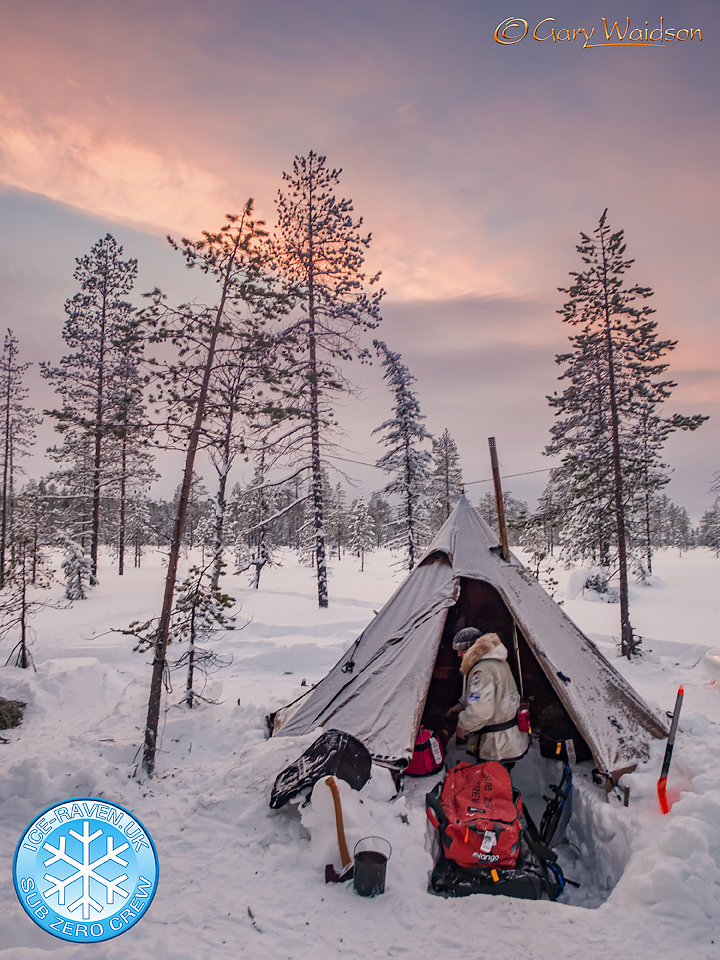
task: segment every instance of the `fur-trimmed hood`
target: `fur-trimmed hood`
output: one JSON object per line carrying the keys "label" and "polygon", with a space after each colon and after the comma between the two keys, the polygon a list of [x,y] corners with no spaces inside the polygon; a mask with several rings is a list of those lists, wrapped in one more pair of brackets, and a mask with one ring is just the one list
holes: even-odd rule
{"label": "fur-trimmed hood", "polygon": [[478,638],[472,646],[463,655],[460,668],[462,675],[467,676],[474,666],[482,659],[486,657],[490,659],[507,660],[508,653],[499,636],[495,633],[485,633]]}

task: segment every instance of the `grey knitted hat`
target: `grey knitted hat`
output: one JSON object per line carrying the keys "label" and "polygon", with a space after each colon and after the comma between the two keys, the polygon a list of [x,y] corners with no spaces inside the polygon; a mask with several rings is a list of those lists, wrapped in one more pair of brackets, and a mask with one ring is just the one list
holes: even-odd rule
{"label": "grey knitted hat", "polygon": [[482,631],[474,627],[466,627],[456,633],[452,645],[454,650],[459,651],[464,651],[472,647],[476,640],[482,635]]}

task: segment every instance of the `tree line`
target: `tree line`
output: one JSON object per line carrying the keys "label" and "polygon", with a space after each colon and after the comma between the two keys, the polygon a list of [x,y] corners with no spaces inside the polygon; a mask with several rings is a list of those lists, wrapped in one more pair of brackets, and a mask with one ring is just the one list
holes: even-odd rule
{"label": "tree line", "polygon": [[[54,386],[59,404],[44,413],[54,421],[60,442],[48,452],[59,466],[48,477],[17,490],[18,461],[30,452],[39,419],[28,405],[16,337],[7,331],[0,370],[2,479],[0,530],[0,588],[22,590],[25,605],[28,584],[49,582],[45,548],[63,543],[67,599],[79,599],[97,579],[99,546],[110,545],[122,576],[129,553],[136,567],[150,543],[167,550],[168,562],[162,607],[157,617],[134,632],[154,653],[143,766],[153,771],[163,672],[172,631],[185,635],[201,606],[205,622],[226,623],[227,598],[219,590],[230,552],[235,572],[249,571],[256,587],[277,546],[292,546],[315,568],[319,606],[328,606],[327,564],[331,555],[349,551],[361,558],[380,545],[396,550],[408,571],[450,513],[462,490],[461,459],[448,429],[437,439],[426,430],[412,375],[399,354],[378,339],[362,342],[381,323],[379,275],[364,272],[365,253],[371,242],[349,200],[336,195],[341,171],[327,167],[325,158],[312,152],[295,160],[278,193],[276,226],[272,232],[256,217],[252,199],[218,229],[195,239],[168,240],[189,267],[216,280],[216,302],[174,304],[157,288],[140,308],[129,302],[138,268],[109,233],[76,261],[77,293],[66,302],[63,338],[69,351],[57,364],[41,363],[42,375]],[[705,416],[664,415],[662,406],[675,384],[664,375],[674,341],[658,339],[648,287],[627,286],[624,233],[610,231],[605,212],[592,236],[581,234],[582,271],[574,272],[561,316],[572,327],[571,350],[556,357],[566,389],[547,398],[557,416],[545,454],[562,457],[534,512],[508,495],[506,507],[513,538],[531,551],[537,572],[556,551],[565,562],[589,561],[620,582],[622,650],[629,656],[638,647],[629,620],[627,573],[651,574],[653,548],[703,542],[717,551],[719,498],[694,533],[686,513],[660,492],[670,478],[661,450],[672,430],[697,430]],[[388,481],[366,501],[329,482],[328,468],[337,441],[334,399],[355,389],[347,373],[352,361],[368,362],[373,348],[391,397],[391,415],[374,431],[385,451],[375,464]],[[156,476],[153,451],[161,446],[184,453],[183,475],[171,503],[149,497]],[[202,548],[202,561],[188,579],[178,584],[178,562],[185,546]],[[205,451],[216,475],[210,495],[194,468],[199,450]],[[250,485],[228,487],[237,460],[253,462]],[[492,522],[490,499],[485,496],[477,509]]]}

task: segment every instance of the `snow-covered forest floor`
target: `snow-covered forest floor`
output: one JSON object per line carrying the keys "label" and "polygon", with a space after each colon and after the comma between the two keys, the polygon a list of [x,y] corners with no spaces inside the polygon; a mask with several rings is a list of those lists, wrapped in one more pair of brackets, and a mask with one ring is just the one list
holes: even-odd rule
{"label": "snow-covered forest floor", "polygon": [[[720,560],[701,548],[679,557],[676,551],[659,553],[652,585],[631,588],[631,616],[646,653],[632,663],[617,657],[618,606],[574,594],[573,573],[557,569],[557,600],[651,704],[670,710],[681,682],[686,695],[670,780],[676,803],[668,817],[660,815],[655,788],[665,744],[659,744],[650,762],[622,781],[631,787],[628,809],[579,775],[569,848],[583,886],[556,904],[480,896],[448,901],[427,894],[431,858],[427,846],[423,794],[432,784],[415,781],[393,802],[390,775],[378,770],[360,795],[345,798],[349,843],[368,833],[387,837],[393,846],[385,895],[369,901],[354,894],[351,884],[324,885],[323,868],[335,843],[329,812],[320,799],[300,813],[295,805],[271,812],[267,802],[274,776],[314,739],[265,739],[264,715],[295,697],[327,671],[401,582],[387,553],[368,554],[364,573],[351,556],[332,564],[329,610],[318,610],[313,572],[287,555],[281,567],[265,571],[259,592],[245,586],[245,577],[226,577],[224,587],[239,600],[238,629],[213,643],[216,652],[233,654],[233,664],[215,675],[204,694],[220,702],[189,710],[181,704],[185,677],[175,672],[163,717],[156,777],[151,782],[133,776],[146,714],[150,676],[149,655],[133,653],[131,639],[106,631],[158,614],[162,589],[161,557],[154,553],[120,579],[105,558],[98,588],[67,610],[42,610],[34,623],[36,672],[0,667],[0,695],[28,702],[25,720],[0,748],[0,960],[39,960],[46,957],[121,960],[179,960],[250,957],[254,960],[305,960],[337,956],[435,958],[479,953],[532,960],[608,955],[637,958],[717,957],[720,942],[720,685],[712,686],[701,661],[707,648],[719,646]],[[127,933],[105,944],[76,945],[52,938],[31,922],[16,899],[11,877],[12,856],[21,832],[43,808],[74,796],[104,797],[125,806],[143,822],[154,839],[160,857],[160,884],[149,913]]]}

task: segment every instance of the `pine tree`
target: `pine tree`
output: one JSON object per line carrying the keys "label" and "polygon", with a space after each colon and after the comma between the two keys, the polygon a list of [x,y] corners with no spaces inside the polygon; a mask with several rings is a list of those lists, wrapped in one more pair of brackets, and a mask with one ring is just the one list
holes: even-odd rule
{"label": "pine tree", "polygon": [[[195,689],[196,674],[199,669],[205,676],[212,666],[228,665],[229,659],[224,664],[213,651],[197,647],[223,631],[234,629],[234,617],[227,613],[236,601],[230,596],[225,594],[212,584],[212,577],[206,568],[192,566],[185,580],[177,586],[177,596],[173,613],[171,636],[175,642],[188,642],[188,649],[174,662],[173,667],[188,666],[184,701],[189,708],[203,698]],[[214,555],[211,566],[215,567]]]}
{"label": "pine tree", "polygon": [[106,443],[109,462],[113,463],[118,491],[117,520],[113,538],[117,551],[119,575],[124,575],[128,503],[129,499],[136,498],[160,476],[153,468],[153,456],[147,448],[152,432],[147,420],[142,394],[144,383],[140,371],[139,358],[132,352],[127,352],[118,363],[113,389],[114,399],[109,418],[110,434]]}
{"label": "pine tree", "polygon": [[401,501],[390,546],[402,546],[405,552],[407,569],[413,570],[421,546],[429,540],[429,529],[425,520],[424,497],[428,479],[431,456],[429,452],[420,448],[420,444],[432,438],[421,421],[426,418],[420,412],[420,405],[411,388],[416,379],[401,361],[401,354],[390,351],[382,341],[374,340],[374,345],[385,369],[384,379],[387,380],[394,397],[394,416],[371,432],[382,434],[381,442],[389,450],[377,462],[377,466],[394,477],[384,488],[385,493],[400,495]]}
{"label": "pine tree", "polygon": [[163,675],[182,538],[192,486],[195,459],[207,418],[213,408],[210,394],[213,372],[224,351],[231,351],[236,343],[237,327],[257,324],[276,310],[266,252],[261,242],[265,234],[261,223],[252,219],[253,202],[248,200],[241,215],[228,215],[224,226],[216,233],[204,232],[200,241],[182,240],[182,250],[188,268],[197,268],[215,278],[220,288],[218,302],[211,308],[186,305],[174,310],[167,306],[161,291],[154,291],[151,305],[142,318],[145,331],[151,342],[175,346],[178,352],[176,360],[154,360],[154,368],[160,375],[156,381],[155,401],[164,405],[166,427],[170,435],[177,436],[185,452],[185,463],[171,538],[162,609],[154,642],[153,671],[149,696],[142,766],[149,777],[154,772]]}
{"label": "pine tree", "polygon": [[[557,355],[556,362],[567,366],[559,379],[569,381],[564,393],[547,398],[559,419],[551,429],[552,440],[545,450],[548,455],[563,454],[562,471],[569,485],[577,529],[591,530],[597,535],[596,549],[599,562],[609,567],[611,547],[615,546],[620,586],[621,650],[629,658],[638,647],[630,621],[628,593],[628,548],[633,512],[644,483],[657,464],[664,438],[674,429],[695,430],[706,417],[660,416],[659,408],[676,384],[669,380],[656,379],[668,368],[662,357],[676,346],[676,341],[659,341],[656,333],[657,323],[649,318],[654,311],[642,302],[653,294],[651,288],[625,285],[624,276],[634,261],[624,259],[625,247],[623,230],[612,234],[604,211],[592,238],[584,234],[577,248],[587,268],[580,272],[572,272],[573,284],[560,290],[570,297],[559,312],[578,332],[570,336],[573,352]],[[642,430],[650,431],[645,441]]]}
{"label": "pine tree", "polygon": [[84,448],[84,459],[90,460],[91,508],[90,551],[93,577],[97,575],[101,495],[108,469],[114,469],[113,460],[106,455],[105,444],[115,426],[113,420],[119,395],[118,379],[127,360],[141,348],[133,328],[131,304],[125,299],[132,289],[137,272],[137,260],[122,260],[123,248],[108,234],[92,247],[89,254],[76,260],[74,278],[80,282],[81,290],[64,304],[67,316],[62,337],[73,352],[62,359],[58,367],[41,364],[42,374],[53,384],[63,401],[62,408],[46,412],[56,420],[56,429],[65,439],[63,447],[55,451],[56,459],[77,462],[78,448]]}
{"label": "pine tree", "polygon": [[[207,699],[197,692],[195,684],[197,671],[206,676],[212,669],[230,665],[232,657],[222,657],[210,650],[205,649],[201,646],[220,632],[234,629],[235,616],[228,614],[236,600],[212,586],[210,571],[214,563],[214,556],[209,566],[201,567],[193,565],[183,581],[175,585],[175,595],[167,644],[187,642],[188,648],[173,662],[167,662],[167,666],[172,669],[187,667],[184,703],[191,709],[197,701]],[[134,651],[143,652],[156,649],[160,632],[161,617],[154,617],[144,622],[134,621],[126,629],[116,630],[120,634],[133,637],[137,641]]]}
{"label": "pine tree", "polygon": [[335,393],[351,389],[338,363],[368,353],[358,348],[359,334],[377,326],[380,320],[379,306],[383,290],[370,294],[365,289],[365,281],[373,285],[379,276],[367,277],[363,271],[364,253],[372,238],[359,232],[363,220],[354,220],[352,202],[335,196],[341,170],[326,168],[325,158],[311,151],[306,157],[295,157],[292,174],[282,174],[288,188],[278,193],[278,226],[275,246],[278,262],[298,300],[298,316],[287,330],[297,343],[296,366],[298,378],[296,400],[300,416],[299,427],[283,437],[307,458],[306,466],[312,474],[313,519],[319,607],[328,606],[327,572],[322,481],[322,447],[332,423],[329,399]]}
{"label": "pine tree", "polygon": [[8,636],[17,635],[16,643],[6,660],[6,665],[15,657],[15,665],[24,669],[35,666],[29,648],[35,636],[30,622],[39,611],[47,607],[60,610],[62,604],[40,599],[37,590],[47,590],[53,581],[53,573],[46,554],[40,546],[31,513],[20,510],[17,517],[12,541],[11,560],[7,567],[4,590],[0,596],[0,642]]}
{"label": "pine tree", "polygon": [[23,386],[23,376],[31,364],[17,364],[18,342],[10,328],[5,336],[0,366],[0,441],[2,460],[2,488],[0,496],[0,589],[4,587],[7,542],[13,538],[12,520],[14,483],[18,459],[28,454],[35,440],[34,428],[41,422],[31,408],[23,405],[29,391]]}
{"label": "pine tree", "polygon": [[217,494],[214,499],[214,548],[215,564],[212,578],[213,588],[218,588],[220,571],[224,566],[223,554],[227,503],[226,489],[229,474],[237,455],[259,447],[262,451],[263,462],[267,458],[266,439],[269,428],[295,411],[288,384],[290,375],[286,338],[281,334],[272,335],[259,322],[247,322],[235,326],[232,349],[221,351],[213,376],[209,396],[210,402],[204,441],[218,478]]}

